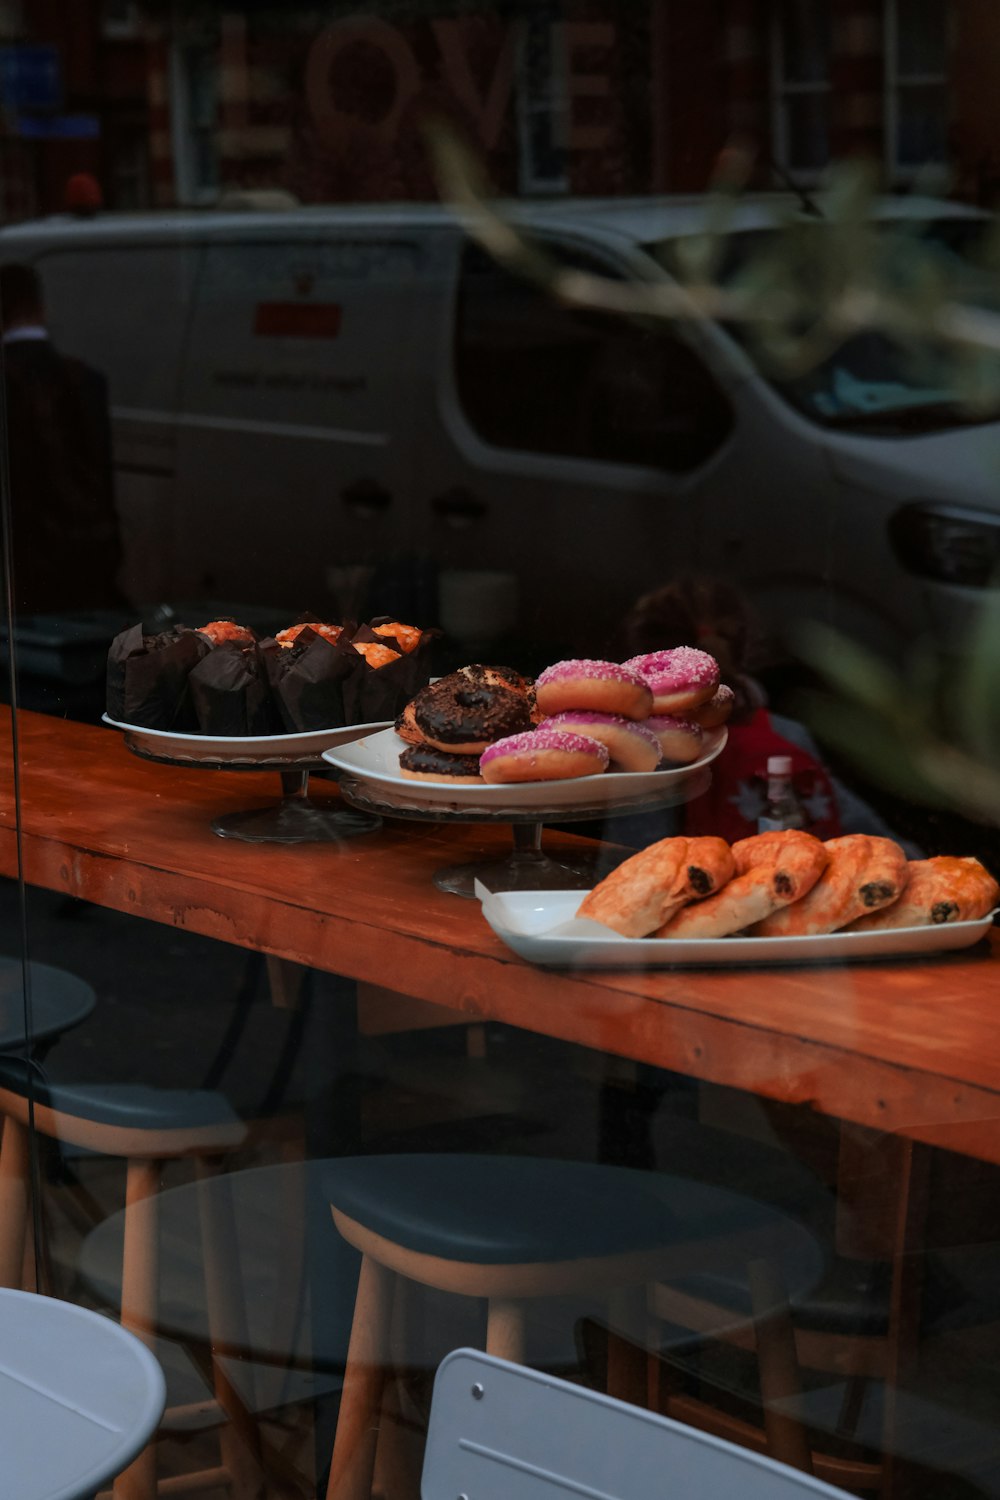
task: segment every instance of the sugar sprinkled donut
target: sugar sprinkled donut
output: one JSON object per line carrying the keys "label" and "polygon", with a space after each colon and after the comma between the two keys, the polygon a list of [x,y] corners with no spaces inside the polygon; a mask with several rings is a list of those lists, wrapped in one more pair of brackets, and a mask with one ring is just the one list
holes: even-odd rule
{"label": "sugar sprinkled donut", "polygon": [[707,730],[719,727],[728,721],[735,703],[735,694],[732,688],[725,684],[720,684],[714,695],[701,705],[689,710],[690,718]]}
{"label": "sugar sprinkled donut", "polygon": [[704,736],[702,728],[696,721],[669,715],[653,715],[647,721],[647,726],[658,739],[665,760],[674,764],[689,764],[697,760],[702,752]]}
{"label": "sugar sprinkled donut", "polygon": [[449,754],[479,754],[494,741],[528,729],[531,723],[528,700],[525,693],[482,681],[476,681],[459,671],[449,674],[421,690],[413,702],[413,722],[426,743]]}
{"label": "sugar sprinkled donut", "polygon": [[605,661],[580,659],[560,661],[546,668],[538,677],[535,684],[537,705],[542,714],[551,715],[574,709],[586,709],[636,720],[645,719],[652,710],[652,693],[641,675],[627,666]]}
{"label": "sugar sprinkled donut", "polygon": [[480,757],[480,771],[485,781],[492,783],[511,783],[569,779],[604,772],[607,768],[610,757],[606,746],[593,738],[569,731],[543,727],[502,739],[489,746]]}
{"label": "sugar sprinkled donut", "polygon": [[565,711],[546,720],[546,727],[565,729],[599,740],[606,745],[614,768],[632,772],[647,772],[656,769],[662,758],[661,744],[656,734],[643,723],[617,715],[603,714],[584,709]]}
{"label": "sugar sprinkled donut", "polygon": [[705,702],[714,695],[719,684],[719,666],[714,657],[694,647],[682,647],[639,655],[626,662],[625,667],[637,673],[648,684],[653,696],[652,714],[673,714],[683,712]]}

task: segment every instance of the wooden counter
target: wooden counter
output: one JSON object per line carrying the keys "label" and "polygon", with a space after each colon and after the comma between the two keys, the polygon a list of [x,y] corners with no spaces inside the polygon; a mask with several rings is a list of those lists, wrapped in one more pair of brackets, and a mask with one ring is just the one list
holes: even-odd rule
{"label": "wooden counter", "polygon": [[[434,1001],[473,1018],[487,1018],[788,1102],[804,1102],[825,1113],[1000,1162],[1000,971],[989,945],[929,961],[795,968],[578,973],[543,971],[521,961],[494,937],[475,904],[439,892],[431,882],[435,869],[485,851],[500,854],[511,848],[507,830],[395,822],[340,847],[251,845],[220,839],[209,830],[213,815],[275,802],[280,786],[275,773],[215,772],[149,763],[130,755],[117,731],[24,712],[19,725],[25,880],[108,907]],[[17,874],[10,715],[4,710],[0,767],[0,875]],[[315,801],[337,798],[334,786],[313,779]],[[572,842],[567,835],[548,835],[544,847]]]}

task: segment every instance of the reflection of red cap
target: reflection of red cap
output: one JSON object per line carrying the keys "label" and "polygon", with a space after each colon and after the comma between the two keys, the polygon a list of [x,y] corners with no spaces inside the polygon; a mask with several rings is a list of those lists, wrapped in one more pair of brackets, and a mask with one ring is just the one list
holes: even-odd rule
{"label": "reflection of red cap", "polygon": [[103,205],[103,196],[98,180],[89,172],[80,172],[69,177],[65,189],[65,201],[67,210],[81,214],[91,214],[97,212]]}

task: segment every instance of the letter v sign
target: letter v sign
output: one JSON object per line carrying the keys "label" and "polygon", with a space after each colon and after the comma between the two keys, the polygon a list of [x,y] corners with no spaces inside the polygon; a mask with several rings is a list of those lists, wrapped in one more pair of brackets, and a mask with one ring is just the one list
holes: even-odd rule
{"label": "letter v sign", "polygon": [[459,20],[432,20],[432,25],[441,55],[446,78],[456,97],[476,122],[482,144],[489,150],[497,145],[512,89],[515,61],[521,28],[520,23],[510,23],[506,28],[503,43],[484,99],[480,94],[470,68],[463,42],[464,21]]}

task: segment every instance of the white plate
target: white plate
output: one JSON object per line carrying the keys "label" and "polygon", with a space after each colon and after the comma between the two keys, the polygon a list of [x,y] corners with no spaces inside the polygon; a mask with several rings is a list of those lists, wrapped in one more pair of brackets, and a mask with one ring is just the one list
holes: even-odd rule
{"label": "white plate", "polygon": [[503,784],[405,778],[399,770],[399,755],[408,745],[391,729],[364,737],[353,743],[324,753],[323,759],[371,786],[384,788],[389,794],[404,792],[408,801],[425,805],[445,804],[451,807],[497,811],[536,807],[547,810],[584,806],[613,806],[622,802],[636,803],[678,793],[718,756],[727,741],[727,731],[723,728],[706,736],[707,747],[700,759],[690,765],[647,772],[608,772],[566,780]]}
{"label": "white plate", "polygon": [[579,890],[491,893],[477,881],[476,894],[481,899],[483,915],[495,933],[520,956],[536,964],[588,968],[634,968],[835,962],[932,953],[971,946],[990,930],[993,913],[980,920],[879,931],[782,938],[731,937],[720,939],[628,939],[589,919],[578,919],[575,914],[586,893]]}
{"label": "white plate", "polygon": [[222,737],[158,730],[117,722],[104,713],[103,722],[125,732],[129,745],[150,755],[165,758],[215,762],[233,761],[250,762],[306,758],[318,759],[323,751],[385,728],[387,721],[299,733],[263,736]]}

